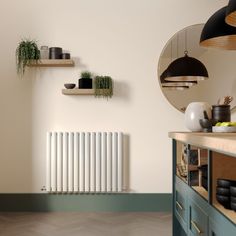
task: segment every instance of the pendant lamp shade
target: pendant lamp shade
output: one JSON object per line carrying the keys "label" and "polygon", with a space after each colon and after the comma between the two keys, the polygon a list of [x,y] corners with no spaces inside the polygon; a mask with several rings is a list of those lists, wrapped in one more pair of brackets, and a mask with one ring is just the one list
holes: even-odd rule
{"label": "pendant lamp shade", "polygon": [[183,90],[189,89],[189,87],[187,86],[163,86],[161,87],[167,90],[176,90],[174,91],[178,90],[182,91]]}
{"label": "pendant lamp shade", "polygon": [[228,5],[227,7],[225,20],[227,24],[232,26],[235,27],[236,27],[236,1],[234,0],[230,0]]}
{"label": "pendant lamp shade", "polygon": [[208,73],[206,68],[203,63],[195,58],[191,57],[189,57],[185,52],[185,56],[177,59],[172,62],[168,67],[166,70],[164,80],[168,81],[183,82],[204,80],[208,78]]}
{"label": "pendant lamp shade", "polygon": [[211,16],[206,23],[202,31],[200,41],[200,45],[206,47],[210,47],[223,49],[232,50],[236,50],[236,28],[226,24],[225,19],[227,7],[223,7]]}
{"label": "pendant lamp shade", "polygon": [[167,69],[161,74],[160,79],[160,80],[162,87],[178,87],[182,86],[187,87],[185,86],[190,87],[196,85],[197,85],[197,81],[170,81],[164,80],[168,77],[168,73]]}

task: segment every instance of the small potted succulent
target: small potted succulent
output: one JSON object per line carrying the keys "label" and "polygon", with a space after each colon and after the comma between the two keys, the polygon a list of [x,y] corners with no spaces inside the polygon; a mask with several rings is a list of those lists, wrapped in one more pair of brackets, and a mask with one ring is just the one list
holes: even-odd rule
{"label": "small potted succulent", "polygon": [[111,98],[113,95],[113,81],[111,77],[109,76],[96,76],[94,80],[95,90],[95,97],[99,97],[102,96],[106,98]]}
{"label": "small potted succulent", "polygon": [[24,75],[26,66],[27,66],[33,61],[37,63],[40,58],[40,51],[38,47],[36,42],[33,40],[25,39],[27,40],[22,40],[19,44],[16,50],[16,56],[17,72],[21,77]]}
{"label": "small potted succulent", "polygon": [[81,73],[81,78],[79,80],[79,88],[82,89],[92,89],[92,73],[88,71],[85,71]]}

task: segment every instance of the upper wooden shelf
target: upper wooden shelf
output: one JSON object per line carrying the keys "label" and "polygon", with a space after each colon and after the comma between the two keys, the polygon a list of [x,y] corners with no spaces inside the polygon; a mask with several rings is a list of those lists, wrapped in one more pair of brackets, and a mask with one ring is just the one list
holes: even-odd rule
{"label": "upper wooden shelf", "polygon": [[37,62],[33,62],[28,65],[31,67],[73,67],[74,65],[74,61],[71,59],[43,59],[39,61],[36,63]]}

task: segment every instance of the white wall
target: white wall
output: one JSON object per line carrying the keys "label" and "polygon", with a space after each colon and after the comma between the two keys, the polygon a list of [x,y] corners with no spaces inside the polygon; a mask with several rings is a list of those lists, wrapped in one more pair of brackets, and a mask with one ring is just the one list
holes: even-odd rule
{"label": "white wall", "polygon": [[[120,130],[129,135],[130,155],[129,166],[130,188],[135,192],[171,192],[171,141],[168,137],[168,131],[177,130],[184,130],[183,115],[171,106],[163,96],[157,80],[157,66],[159,55],[167,40],[177,31],[189,25],[205,22],[212,13],[224,5],[227,1],[203,0],[167,0],[163,1],[151,0],[68,0],[34,1],[30,0],[12,1],[6,1],[0,0],[1,6],[0,22],[1,36],[1,47],[0,70],[1,81],[0,106],[1,110],[0,121],[0,192],[40,192],[40,188],[45,184],[45,134],[47,130],[80,130],[87,131]],[[15,68],[15,48],[22,37],[30,37],[37,40],[40,45],[60,46],[71,51],[72,56],[77,57],[79,61],[75,68],[69,68],[43,69],[36,72],[32,71],[26,75],[23,81],[17,78]],[[88,96],[82,97],[63,96],[61,92],[64,82],[77,81],[79,72],[84,69],[88,69],[97,74],[107,74],[113,77],[115,84],[115,96],[109,101]]]}

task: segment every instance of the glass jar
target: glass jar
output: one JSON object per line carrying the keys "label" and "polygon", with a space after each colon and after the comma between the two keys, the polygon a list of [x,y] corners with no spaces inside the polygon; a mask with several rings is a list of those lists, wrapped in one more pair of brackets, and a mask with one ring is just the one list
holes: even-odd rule
{"label": "glass jar", "polygon": [[49,50],[48,46],[41,46],[40,51],[40,59],[49,59]]}

